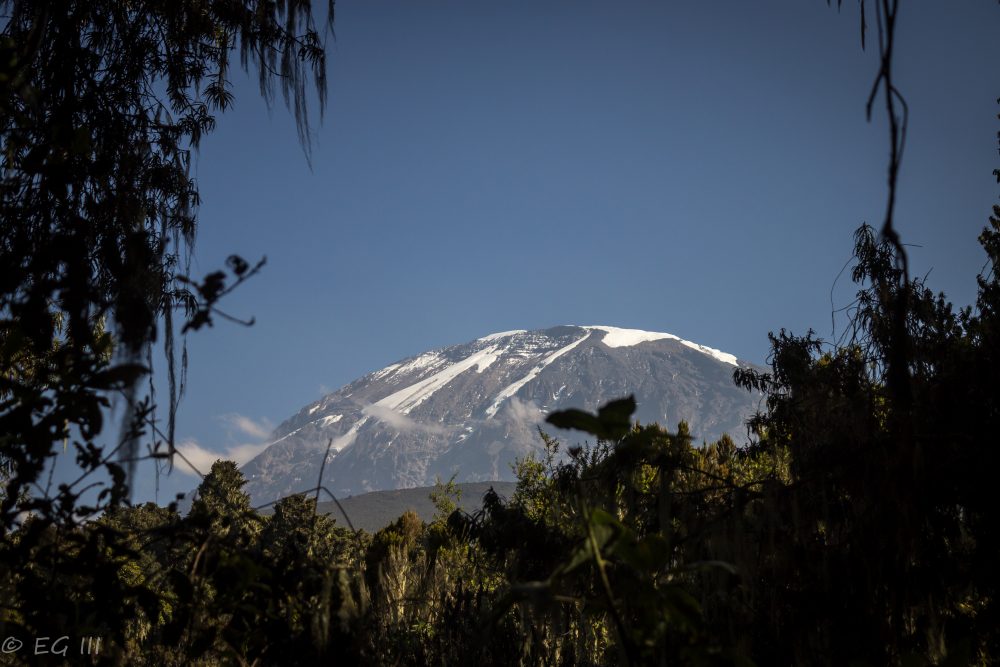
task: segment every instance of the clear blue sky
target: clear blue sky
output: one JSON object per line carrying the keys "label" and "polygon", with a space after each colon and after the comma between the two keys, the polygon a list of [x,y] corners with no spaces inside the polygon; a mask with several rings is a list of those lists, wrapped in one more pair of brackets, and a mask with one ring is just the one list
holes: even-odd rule
{"label": "clear blue sky", "polygon": [[[863,106],[877,68],[873,31],[867,52],[861,52],[857,2],[846,2],[841,13],[821,0],[620,2],[425,2],[340,0],[329,56],[329,110],[313,141],[313,169],[307,165],[290,115],[279,103],[269,112],[249,78],[236,81],[236,109],[220,118],[217,131],[203,141],[196,171],[202,198],[194,274],[218,268],[229,253],[269,259],[264,271],[225,302],[226,311],[258,320],[249,330],[223,322],[189,337],[189,384],[176,431],[179,439],[218,453],[265,441],[267,430],[326,392],[408,355],[502,330],[569,324],[606,324],[669,332],[763,364],[770,330],[831,332],[830,288],[851,251],[851,232],[864,221],[879,225],[884,212],[887,140],[881,103],[869,124]],[[1000,95],[1000,9],[995,2],[902,2],[895,77],[911,108],[909,139],[901,173],[897,225],[910,250],[912,270],[961,305],[974,300],[975,276],[985,259],[975,240],[997,198],[997,99]],[[161,482],[160,500],[196,485],[196,478],[176,473]],[[843,306],[854,292],[845,273],[833,296]],[[153,475],[144,471],[135,499],[152,498]]]}

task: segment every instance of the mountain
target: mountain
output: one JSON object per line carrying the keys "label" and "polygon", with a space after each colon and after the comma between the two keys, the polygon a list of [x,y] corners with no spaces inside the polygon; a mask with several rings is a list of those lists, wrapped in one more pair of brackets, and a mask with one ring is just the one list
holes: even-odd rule
{"label": "mountain", "polygon": [[[643,423],[656,421],[670,428],[686,419],[696,440],[712,441],[727,432],[740,442],[745,418],[756,409],[760,397],[733,385],[733,369],[749,365],[732,355],[667,334],[604,326],[561,326],[543,330],[502,332],[408,358],[367,375],[309,405],[277,427],[272,444],[242,469],[248,480],[247,490],[257,504],[316,486],[327,443],[333,441],[323,474],[323,484],[339,497],[371,491],[432,485],[438,477],[463,482],[512,479],[511,462],[541,448],[537,429],[549,412],[572,407],[593,411],[607,401],[634,393],[638,404],[636,418]],[[581,442],[580,434],[563,432],[547,426],[546,430],[567,442]]]}
{"label": "mountain", "polygon": [[[409,509],[415,512],[427,523],[433,519],[437,511],[430,497],[436,487],[417,487],[413,488],[371,492],[339,499],[339,505],[333,501],[319,502],[317,509],[318,514],[328,514],[342,526],[352,525],[355,529],[364,529],[371,534],[391,524]],[[467,513],[473,513],[482,508],[484,496],[491,487],[502,498],[512,497],[516,484],[512,482],[495,481],[457,484],[462,496],[455,505]],[[273,512],[271,507],[262,511],[266,514]]]}

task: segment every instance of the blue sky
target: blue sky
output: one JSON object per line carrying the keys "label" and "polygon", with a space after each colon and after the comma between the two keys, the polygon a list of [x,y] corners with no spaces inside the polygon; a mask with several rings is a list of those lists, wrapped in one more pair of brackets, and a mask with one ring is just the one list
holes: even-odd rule
{"label": "blue sky", "polygon": [[[881,103],[869,124],[863,106],[877,68],[874,44],[861,51],[857,2],[846,2],[841,13],[821,0],[620,2],[421,2],[340,0],[329,56],[329,109],[313,140],[311,170],[296,139],[294,121],[280,103],[268,111],[250,78],[235,81],[236,109],[220,117],[217,131],[204,139],[195,169],[202,196],[194,275],[216,269],[230,253],[269,260],[265,269],[223,304],[228,313],[258,321],[251,329],[224,323],[189,336],[188,391],[179,414],[177,438],[206,452],[251,452],[278,423],[323,394],[400,358],[501,330],[542,328],[558,324],[605,324],[667,332],[762,363],[768,352],[767,332],[782,328],[831,335],[831,287],[851,251],[851,233],[865,220],[878,226],[884,214],[887,142]],[[904,2],[899,23],[895,78],[911,108],[909,136],[901,174],[897,222],[914,270],[958,304],[971,303],[984,257],[975,240],[999,194],[996,185],[1000,43],[994,38],[1000,19],[996,2]],[[160,482],[160,501],[197,484],[196,478],[176,472]],[[146,469],[137,483],[136,501],[153,498],[153,474]],[[836,307],[849,302],[853,289],[845,273],[833,293]]]}

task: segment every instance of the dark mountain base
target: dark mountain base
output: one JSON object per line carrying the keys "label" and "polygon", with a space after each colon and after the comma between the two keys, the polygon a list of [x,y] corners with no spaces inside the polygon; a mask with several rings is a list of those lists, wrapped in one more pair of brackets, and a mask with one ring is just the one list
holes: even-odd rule
{"label": "dark mountain base", "polygon": [[[372,492],[340,499],[340,503],[354,527],[372,533],[390,524],[408,510],[412,510],[418,514],[422,520],[430,522],[436,511],[429,494],[436,488],[432,486],[415,488]],[[509,498],[516,486],[515,482],[492,481],[486,482],[463,483],[455,485],[461,490],[461,498],[458,503],[459,508],[470,514],[481,508],[483,495],[492,487],[500,497]],[[348,523],[334,501],[318,503],[318,514],[328,514],[339,524],[345,527]],[[270,508],[262,512],[270,513]]]}

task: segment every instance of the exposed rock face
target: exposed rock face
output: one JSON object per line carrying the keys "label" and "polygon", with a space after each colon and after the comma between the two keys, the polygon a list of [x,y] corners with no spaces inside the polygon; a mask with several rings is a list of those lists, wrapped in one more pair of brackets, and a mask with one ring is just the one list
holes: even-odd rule
{"label": "exposed rock face", "polygon": [[[634,393],[638,404],[637,419],[643,423],[658,422],[672,429],[682,419],[687,421],[696,440],[712,441],[728,431],[739,443],[745,434],[743,422],[757,407],[760,398],[733,385],[734,368],[748,365],[733,356],[662,333],[604,327],[562,326],[544,330],[504,332],[412,357],[369,374],[306,407],[276,428],[273,444],[243,468],[252,498],[260,503],[315,486],[327,443],[334,440],[324,473],[324,485],[338,495],[433,484],[437,475],[446,480],[456,473],[457,481],[512,480],[512,461],[542,447],[537,428],[549,412],[570,407],[593,410],[607,401]],[[568,442],[579,442],[581,434],[560,432],[548,427],[547,431]]]}

